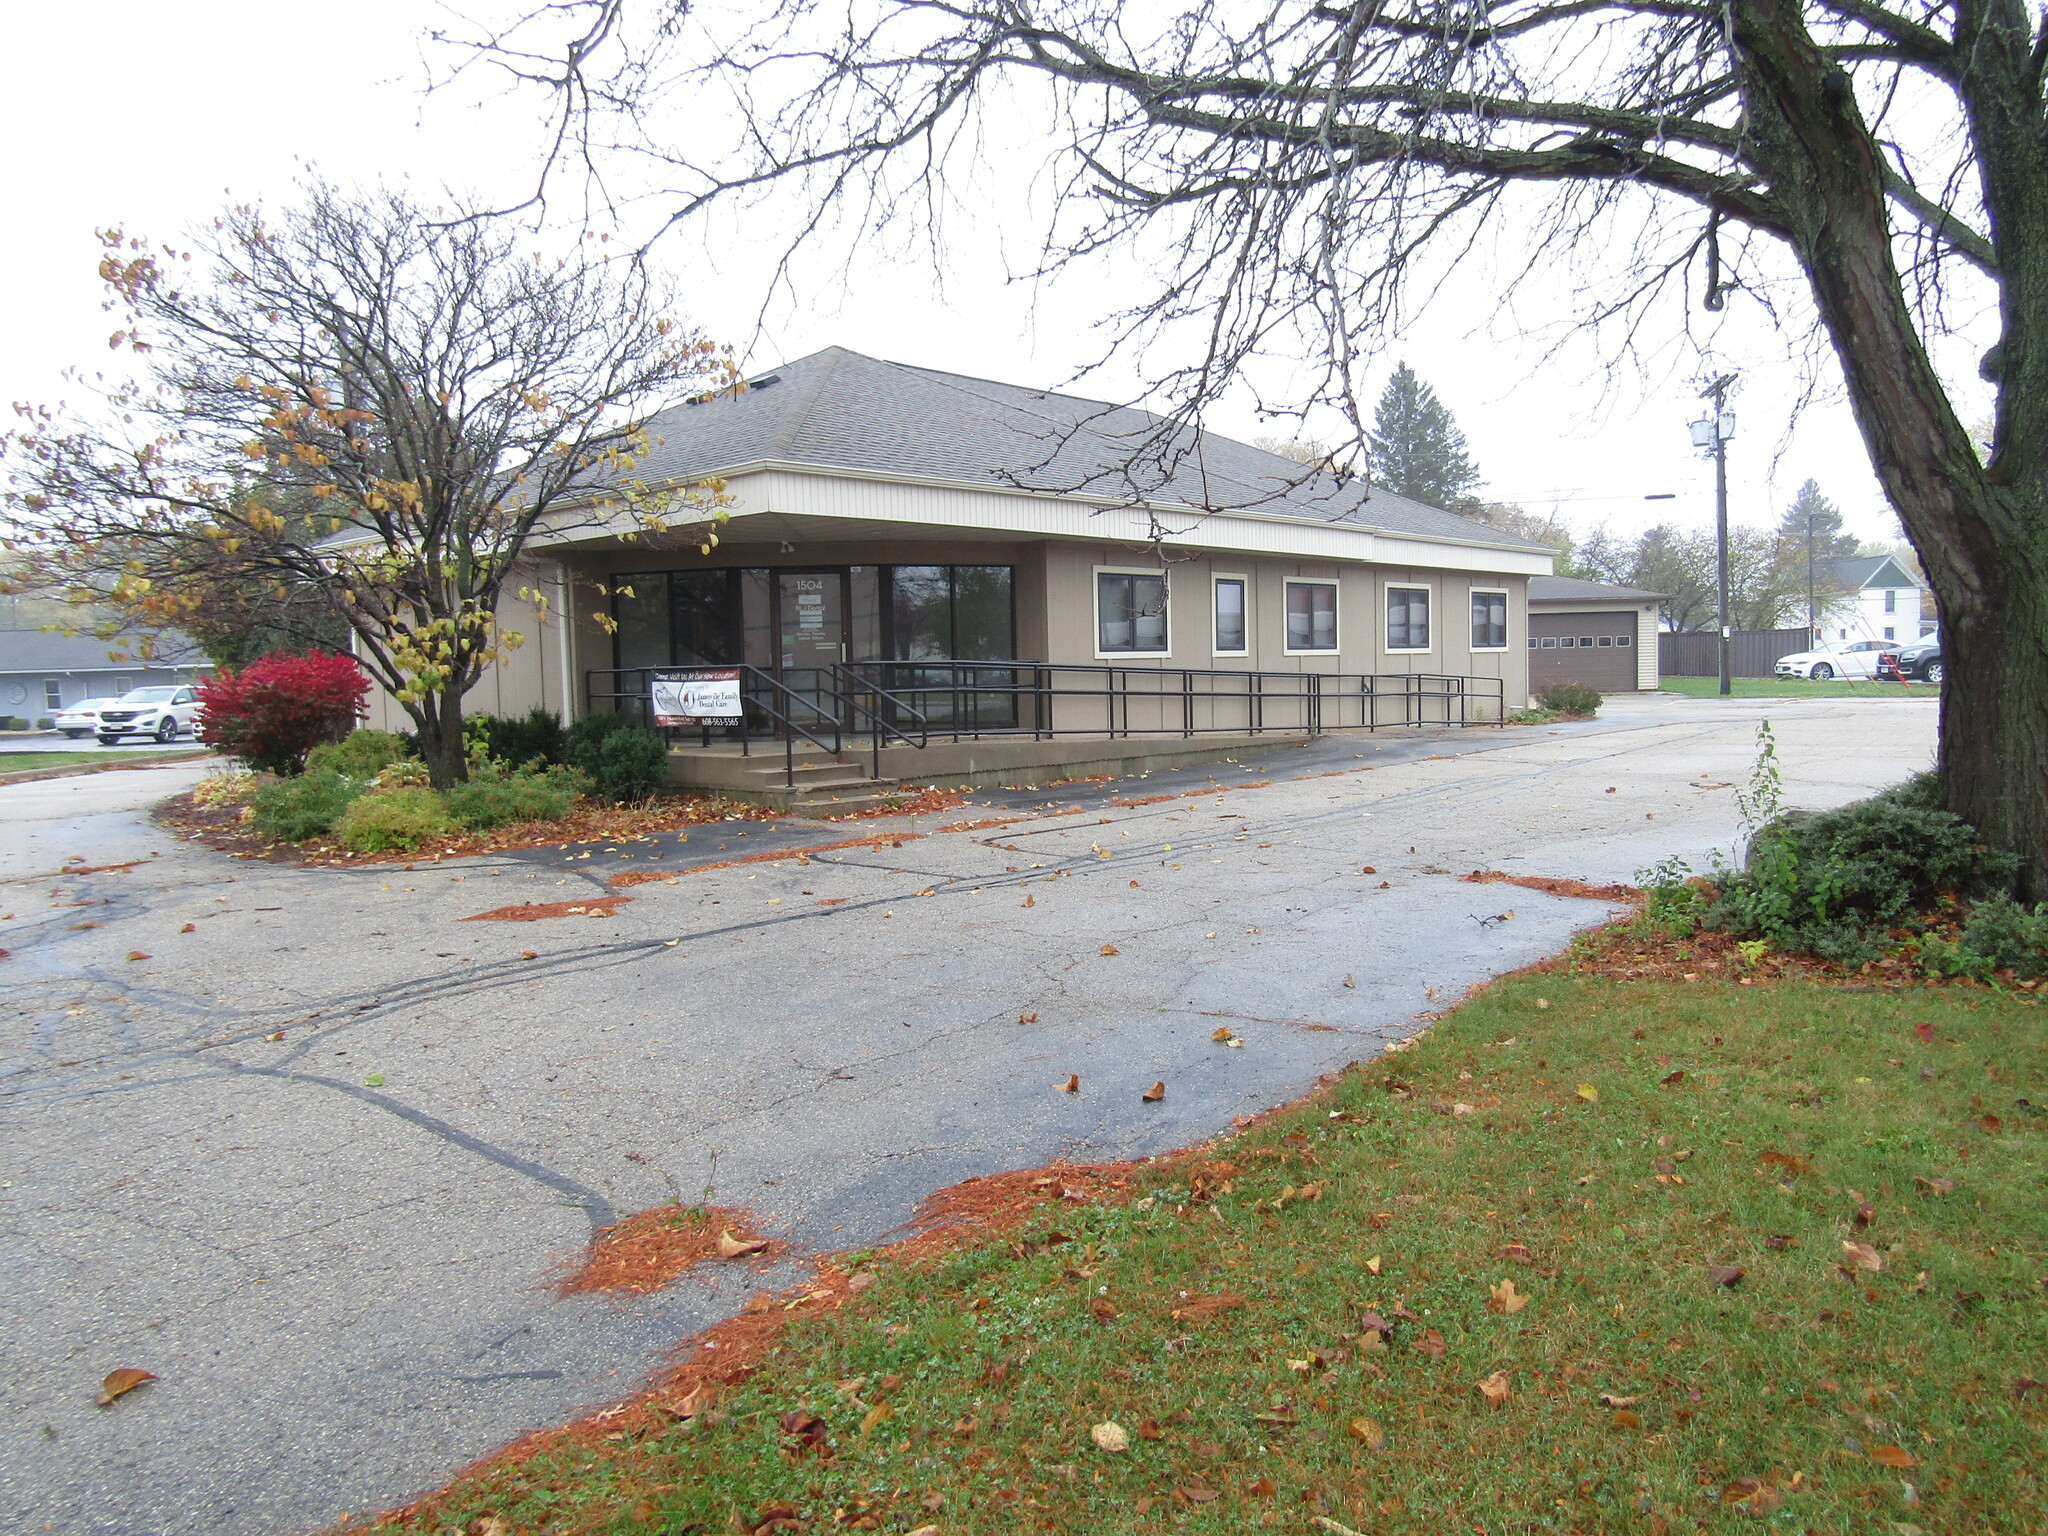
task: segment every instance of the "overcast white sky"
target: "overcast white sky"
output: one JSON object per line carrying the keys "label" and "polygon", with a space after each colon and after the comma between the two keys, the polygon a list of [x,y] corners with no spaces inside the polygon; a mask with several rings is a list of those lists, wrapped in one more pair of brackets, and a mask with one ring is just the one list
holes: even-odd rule
{"label": "overcast white sky", "polygon": [[[476,90],[467,99],[424,96],[423,30],[436,14],[415,0],[360,0],[344,9],[235,0],[195,0],[183,6],[105,0],[87,10],[12,5],[0,12],[0,55],[18,61],[0,110],[14,229],[0,248],[0,285],[10,320],[0,350],[0,400],[44,402],[64,395],[63,369],[110,367],[96,266],[100,227],[172,239],[231,200],[283,200],[308,164],[340,180],[408,179],[428,193],[446,186],[513,201],[531,182],[529,105]],[[1628,532],[1664,519],[1701,527],[1712,522],[1711,469],[1690,452],[1685,423],[1700,412],[1692,381],[1702,365],[1682,344],[1669,350],[1661,376],[1608,380],[1583,349],[1569,366],[1538,367],[1538,347],[1467,332],[1486,317],[1468,295],[1388,346],[1411,363],[1455,413],[1496,496]],[[1024,383],[1057,385],[1095,354],[1088,329],[1102,303],[1084,279],[1037,291],[1004,282],[994,240],[964,237],[943,286],[918,264],[855,257],[834,290],[774,306],[767,335],[755,338],[759,275],[775,233],[734,223],[661,247],[664,260],[687,279],[688,319],[717,337],[747,343],[755,369],[835,343],[878,356]],[[1895,533],[1846,410],[1827,402],[1790,420],[1798,382],[1786,342],[1763,329],[1753,311],[1734,323],[1722,358],[1746,371],[1730,473],[1735,522],[1773,522],[1806,477],[1818,479],[1859,535],[1888,541]],[[1244,437],[1274,429],[1226,409],[1211,426]],[[1966,374],[1972,348],[1956,346],[1939,361]],[[1103,374],[1085,392],[1110,395],[1131,381]],[[1646,492],[1677,492],[1675,502],[1644,503]]]}

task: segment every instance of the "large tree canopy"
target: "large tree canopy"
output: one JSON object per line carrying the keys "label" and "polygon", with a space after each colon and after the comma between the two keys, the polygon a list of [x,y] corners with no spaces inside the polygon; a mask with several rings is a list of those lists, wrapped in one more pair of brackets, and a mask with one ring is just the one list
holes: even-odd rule
{"label": "large tree canopy", "polygon": [[42,409],[1,442],[12,477],[13,534],[46,585],[64,582],[111,604],[120,619],[202,627],[234,621],[220,594],[239,590],[267,615],[284,608],[354,636],[357,657],[412,715],[437,784],[463,778],[462,699],[486,668],[526,637],[499,621],[500,598],[534,537],[588,524],[630,537],[681,519],[709,540],[720,511],[718,488],[642,488],[630,479],[650,412],[733,377],[723,352],[665,315],[668,298],[640,268],[581,254],[541,260],[510,227],[423,207],[398,192],[357,195],[315,185],[302,205],[274,214],[237,207],[201,235],[196,250],[153,249],[110,232],[101,272],[125,321],[113,341],[138,355],[139,372],[91,410]]}
{"label": "large tree canopy", "polygon": [[[975,112],[1001,113],[1000,143],[1015,146],[1033,114],[1066,193],[1048,259],[1142,245],[1159,282],[1111,331],[1168,344],[1156,381],[1184,417],[1267,354],[1324,359],[1320,377],[1290,385],[1302,407],[1333,401],[1361,422],[1352,388],[1362,360],[1392,329],[1406,277],[1462,259],[1489,232],[1512,230],[1516,268],[1592,295],[1588,319],[1615,322],[1617,346],[1659,301],[1766,302],[1772,281],[1793,278],[1831,347],[1878,476],[1939,596],[1949,660],[1940,756],[1948,805],[2025,859],[2031,890],[2048,897],[2048,147],[2043,112],[2048,30],[2021,0],[1331,0],[1129,5],[1120,0],[867,0],[844,13],[801,0],[726,11],[647,0],[560,0],[477,47],[553,93],[564,144],[625,140],[681,169],[684,211],[770,184],[796,182],[822,202],[855,194],[878,220],[904,213],[984,148]],[[1928,354],[1930,332],[1976,304],[1995,306],[2001,339],[1983,366],[1998,388],[1989,457],[1982,461]],[[690,155],[725,102],[743,129],[726,159]]]}

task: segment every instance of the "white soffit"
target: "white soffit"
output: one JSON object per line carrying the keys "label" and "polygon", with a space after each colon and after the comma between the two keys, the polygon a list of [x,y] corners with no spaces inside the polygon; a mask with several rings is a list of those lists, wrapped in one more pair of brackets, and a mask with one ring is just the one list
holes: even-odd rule
{"label": "white soffit", "polygon": [[[1223,551],[1503,574],[1548,575],[1554,563],[1548,551],[1510,549],[1378,531],[1367,525],[1246,509],[1205,513],[1184,506],[1132,507],[1023,490],[1009,491],[956,482],[789,464],[757,463],[722,473],[732,500],[729,526],[742,525],[749,516],[815,517],[912,526],[925,533],[935,526],[1053,538],[1147,544],[1157,535],[1168,545]],[[577,527],[568,544],[629,533],[634,525],[630,517],[617,516],[600,527]]]}

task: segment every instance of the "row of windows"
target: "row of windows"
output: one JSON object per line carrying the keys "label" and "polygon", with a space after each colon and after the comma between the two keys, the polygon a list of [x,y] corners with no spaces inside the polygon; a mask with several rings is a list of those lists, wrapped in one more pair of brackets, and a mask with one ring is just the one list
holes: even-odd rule
{"label": "row of windows", "polygon": [[[1103,654],[1169,654],[1168,587],[1164,574],[1101,571],[1097,575],[1098,651]],[[1285,648],[1290,654],[1338,651],[1338,585],[1335,581],[1289,580],[1284,583]],[[1423,653],[1432,649],[1432,593],[1428,587],[1391,584],[1386,587],[1386,651]],[[1247,577],[1219,576],[1212,578],[1212,642],[1217,655],[1245,655],[1249,650]],[[1507,593],[1481,590],[1470,593],[1470,648],[1476,651],[1507,649]]]}
{"label": "row of windows", "polygon": [[1528,639],[1528,649],[1539,649],[1587,647],[1609,647],[1630,648],[1633,644],[1633,637],[1628,634],[1572,637],[1538,636],[1531,635]]}

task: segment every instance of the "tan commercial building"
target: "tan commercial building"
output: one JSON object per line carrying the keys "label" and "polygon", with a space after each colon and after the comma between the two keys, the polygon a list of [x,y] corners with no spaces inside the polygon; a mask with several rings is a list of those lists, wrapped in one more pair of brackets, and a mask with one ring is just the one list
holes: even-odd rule
{"label": "tan commercial building", "polygon": [[1332,729],[1419,719],[1496,720],[1527,700],[1529,580],[1551,571],[1550,548],[1215,435],[1170,430],[1156,416],[1085,399],[893,363],[834,348],[753,377],[745,390],[676,407],[651,422],[652,449],[632,474],[651,490],[723,481],[731,515],[708,554],[685,533],[635,535],[631,510],[604,506],[532,547],[529,569],[509,585],[545,598],[548,620],[510,600],[502,617],[527,643],[471,694],[470,708],[508,714],[541,704],[569,718],[604,707],[646,714],[653,675],[672,668],[740,671],[750,731],[787,719],[838,726],[981,738]]}

